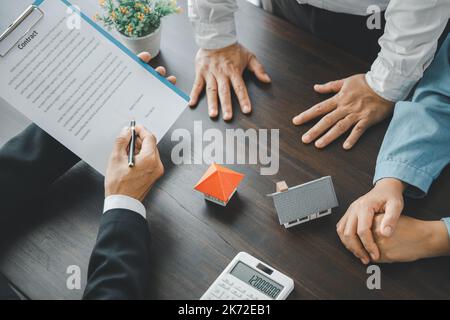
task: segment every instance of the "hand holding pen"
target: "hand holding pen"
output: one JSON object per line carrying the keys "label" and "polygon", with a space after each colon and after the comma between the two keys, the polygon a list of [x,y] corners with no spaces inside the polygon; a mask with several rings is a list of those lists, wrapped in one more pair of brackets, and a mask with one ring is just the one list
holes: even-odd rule
{"label": "hand holding pen", "polygon": [[[163,175],[164,169],[158,150],[155,136],[148,131],[143,126],[138,125],[134,122],[130,127],[125,127],[116,139],[114,149],[110,158],[106,174],[105,183],[105,196],[116,195],[123,195],[131,197],[141,201],[143,200],[154,183]],[[134,166],[129,166],[131,162]]]}
{"label": "hand holding pen", "polygon": [[135,163],[134,162],[134,157],[136,145],[136,121],[134,120],[132,120],[130,126],[131,133],[131,137],[129,145],[128,165],[130,167],[134,167]]}

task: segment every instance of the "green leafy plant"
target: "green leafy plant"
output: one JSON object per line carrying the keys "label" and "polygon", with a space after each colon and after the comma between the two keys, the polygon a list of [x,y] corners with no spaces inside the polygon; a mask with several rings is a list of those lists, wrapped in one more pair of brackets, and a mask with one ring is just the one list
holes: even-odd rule
{"label": "green leafy plant", "polygon": [[161,19],[166,16],[175,13],[180,12],[181,8],[177,6],[177,0],[100,0],[99,2],[104,11],[103,15],[97,14],[94,18],[94,20],[101,22],[109,29],[115,28],[119,32],[129,37],[142,37],[152,33],[160,27]]}

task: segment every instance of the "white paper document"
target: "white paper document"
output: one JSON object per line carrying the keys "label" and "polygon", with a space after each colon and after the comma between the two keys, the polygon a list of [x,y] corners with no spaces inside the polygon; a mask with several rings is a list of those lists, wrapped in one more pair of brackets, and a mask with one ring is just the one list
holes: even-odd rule
{"label": "white paper document", "polygon": [[80,13],[79,26],[74,18],[75,13],[68,9],[69,3],[65,0],[41,0],[37,2],[44,16],[4,57],[0,57],[0,97],[22,113],[103,175],[106,171],[107,161],[116,137],[122,128],[129,125],[132,119],[149,129],[160,140],[186,108],[187,96],[145,64],[86,16]]}

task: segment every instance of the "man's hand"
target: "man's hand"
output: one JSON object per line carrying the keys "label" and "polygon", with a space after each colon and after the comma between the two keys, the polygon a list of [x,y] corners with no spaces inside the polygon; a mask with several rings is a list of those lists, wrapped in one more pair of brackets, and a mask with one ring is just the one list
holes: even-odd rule
{"label": "man's hand", "polygon": [[272,81],[265,71],[261,63],[256,59],[255,55],[239,44],[235,44],[228,47],[216,50],[208,50],[200,49],[196,56],[196,78],[191,92],[189,105],[192,107],[197,105],[201,93],[206,85],[206,90],[209,116],[213,118],[218,116],[218,98],[219,98],[222,111],[222,116],[224,120],[231,120],[233,116],[230,85],[231,85],[239,101],[240,106],[243,113],[247,114],[251,112],[252,108],[245,83],[242,76],[243,72],[247,67],[261,82],[268,83]]}
{"label": "man's hand", "polygon": [[384,214],[380,214],[375,217],[373,229],[375,237],[375,241],[380,250],[380,257],[373,261],[379,263],[408,262],[420,259],[441,256],[450,254],[450,240],[446,226],[443,221],[424,221],[405,216],[401,216],[398,221],[395,231],[391,237],[385,237],[381,231],[382,225],[384,218]]}
{"label": "man's hand", "polygon": [[[136,126],[136,132],[137,136],[135,150],[135,166],[129,169],[128,162],[129,143],[131,138],[131,128],[124,128],[120,134],[116,139],[114,149],[110,157],[105,179],[105,196],[116,195],[125,195],[141,201],[144,199],[153,184],[162,176],[164,169],[160,159],[158,150],[156,146],[156,140],[154,136],[141,126]],[[151,55],[146,52],[142,52],[137,56],[146,63],[150,63]],[[155,69],[161,76],[166,76],[166,69],[160,66]],[[175,85],[176,77],[170,76],[166,78]]]}
{"label": "man's hand", "polygon": [[373,221],[376,214],[381,213],[385,213],[379,227],[381,234],[386,237],[390,237],[394,232],[397,222],[403,210],[403,195],[404,187],[403,182],[392,178],[386,178],[377,182],[374,188],[365,195],[353,202],[345,214],[337,224],[337,232],[342,242],[346,247],[349,250],[365,264],[369,263],[370,259],[375,260],[379,259],[380,255],[380,251],[374,240],[372,232]]}
{"label": "man's hand", "polygon": [[369,86],[366,82],[364,74],[358,74],[348,78],[314,86],[315,91],[322,94],[331,93],[335,93],[334,96],[314,106],[293,118],[294,125],[301,125],[321,116],[324,116],[318,123],[302,136],[303,143],[310,143],[316,139],[315,146],[318,148],[323,148],[349,130],[353,127],[352,131],[344,143],[342,148],[347,149],[352,148],[365,131],[369,127],[381,121],[390,115],[393,109],[394,103],[386,100],[377,95]]}
{"label": "man's hand", "polygon": [[138,125],[135,130],[138,137],[136,144],[135,166],[131,168],[128,165],[128,147],[131,137],[131,132],[130,128],[124,128],[116,140],[114,148],[110,158],[106,174],[105,183],[105,197],[113,195],[125,195],[143,202],[143,200],[153,185],[163,174],[164,170],[156,144],[156,138],[144,128]]}
{"label": "man's hand", "polygon": [[[138,56],[143,62],[148,63],[149,63],[152,57],[151,56],[148,52],[143,52],[139,54],[138,55]],[[167,72],[165,68],[161,66],[160,66],[155,69],[161,76],[165,77]],[[168,76],[167,79],[169,81],[173,84],[177,84],[176,83],[177,80],[175,76]]]}

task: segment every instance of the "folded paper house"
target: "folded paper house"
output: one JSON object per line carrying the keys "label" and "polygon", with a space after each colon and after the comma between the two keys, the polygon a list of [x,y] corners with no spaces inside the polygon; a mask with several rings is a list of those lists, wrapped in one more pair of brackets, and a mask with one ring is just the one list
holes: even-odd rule
{"label": "folded paper house", "polygon": [[331,176],[327,176],[322,178],[289,188],[284,181],[278,182],[276,188],[278,192],[268,195],[273,197],[275,207],[279,218],[279,222],[287,228],[331,214],[331,209],[337,207],[338,203]]}
{"label": "folded paper house", "polygon": [[203,193],[206,199],[225,207],[233,195],[236,191],[239,184],[244,177],[244,175],[224,167],[213,163],[195,186],[194,189]]}

